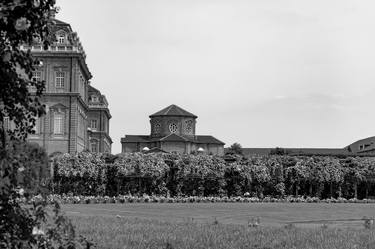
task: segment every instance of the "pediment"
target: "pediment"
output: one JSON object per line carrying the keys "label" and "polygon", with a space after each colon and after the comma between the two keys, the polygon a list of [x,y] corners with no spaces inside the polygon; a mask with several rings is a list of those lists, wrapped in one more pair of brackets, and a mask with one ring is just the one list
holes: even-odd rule
{"label": "pediment", "polygon": [[60,103],[57,104],[53,105],[49,107],[50,110],[59,111],[63,111],[69,108],[64,105]]}

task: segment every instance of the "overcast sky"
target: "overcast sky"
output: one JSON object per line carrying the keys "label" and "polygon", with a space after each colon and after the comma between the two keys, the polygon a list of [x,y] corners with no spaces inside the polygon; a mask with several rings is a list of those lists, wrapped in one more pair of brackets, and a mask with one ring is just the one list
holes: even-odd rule
{"label": "overcast sky", "polygon": [[359,139],[375,135],[375,0],[313,0],[110,0],[56,0],[61,9],[57,18],[70,24],[78,34],[87,54],[87,62],[93,77],[91,84],[99,89],[108,99],[112,116],[110,124],[110,134],[113,140],[112,153],[121,152],[120,138],[126,134],[145,135],[150,134],[149,115],[171,104],[176,104],[197,116],[197,135],[212,135],[229,145],[237,141],[244,147],[343,147]]}

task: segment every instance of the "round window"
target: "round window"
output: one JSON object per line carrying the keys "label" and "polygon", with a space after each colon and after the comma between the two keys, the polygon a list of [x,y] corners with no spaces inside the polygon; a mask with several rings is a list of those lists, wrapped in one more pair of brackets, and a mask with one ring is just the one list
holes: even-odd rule
{"label": "round window", "polygon": [[178,129],[178,127],[176,123],[170,123],[169,125],[169,129],[171,133],[176,133]]}

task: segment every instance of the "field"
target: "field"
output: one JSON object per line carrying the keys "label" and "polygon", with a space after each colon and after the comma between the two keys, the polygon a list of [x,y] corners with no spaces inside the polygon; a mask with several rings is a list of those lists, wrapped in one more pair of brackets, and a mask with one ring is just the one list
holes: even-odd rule
{"label": "field", "polygon": [[[297,224],[287,226],[288,222],[315,220],[360,219],[365,216],[370,217],[375,217],[375,204],[366,204],[282,203],[176,203],[172,204],[164,203],[134,203],[130,204],[84,204],[64,205],[63,210],[71,217],[79,232],[94,241],[99,248],[258,248],[375,248],[375,229],[364,229],[362,221],[329,222],[310,223]],[[248,222],[252,223],[254,217],[260,217],[260,227],[249,227]]]}

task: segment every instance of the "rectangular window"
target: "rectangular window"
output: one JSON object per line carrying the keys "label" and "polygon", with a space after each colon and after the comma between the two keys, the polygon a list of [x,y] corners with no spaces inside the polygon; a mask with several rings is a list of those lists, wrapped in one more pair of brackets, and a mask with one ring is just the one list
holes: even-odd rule
{"label": "rectangular window", "polygon": [[80,138],[84,139],[85,135],[85,122],[86,122],[84,118],[80,113],[78,116],[78,123],[77,130],[78,134],[77,134]]}
{"label": "rectangular window", "polygon": [[96,153],[98,152],[98,146],[97,142],[92,142],[91,145],[91,152]]}
{"label": "rectangular window", "polygon": [[6,129],[6,131],[10,129],[9,122],[9,117],[4,117],[3,120],[3,125],[5,131]]}
{"label": "rectangular window", "polygon": [[59,34],[57,40],[58,43],[60,44],[64,44],[65,42],[65,35],[63,34]]}
{"label": "rectangular window", "polygon": [[79,83],[78,90],[83,100],[85,100],[85,80],[82,74],[80,74],[79,79]]}
{"label": "rectangular window", "polygon": [[56,88],[64,88],[65,78],[65,72],[56,72],[56,76],[55,81]]}
{"label": "rectangular window", "polygon": [[41,81],[41,71],[34,71],[33,73],[32,80],[35,81]]}
{"label": "rectangular window", "polygon": [[54,134],[57,135],[62,135],[64,131],[64,115],[61,113],[55,113],[54,116]]}
{"label": "rectangular window", "polygon": [[97,120],[91,120],[91,125],[90,125],[93,130],[97,130]]}

